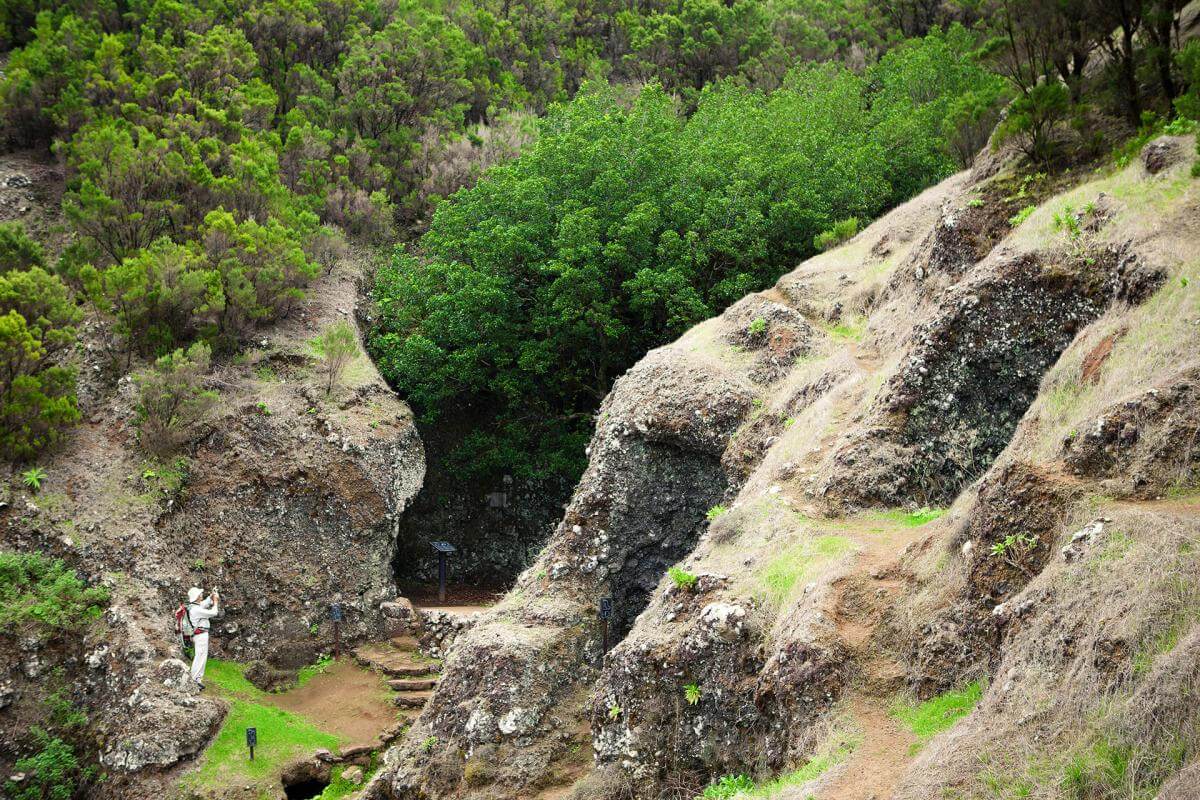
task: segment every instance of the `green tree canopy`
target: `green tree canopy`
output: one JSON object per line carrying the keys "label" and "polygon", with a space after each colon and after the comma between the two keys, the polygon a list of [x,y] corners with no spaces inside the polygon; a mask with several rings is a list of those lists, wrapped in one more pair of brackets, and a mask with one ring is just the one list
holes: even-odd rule
{"label": "green tree canopy", "polygon": [[[512,467],[530,477],[569,476],[580,468],[591,414],[618,375],[644,354],[751,291],[766,286],[813,250],[813,238],[842,219],[869,219],[955,169],[940,119],[953,94],[977,88],[991,79],[963,53],[961,33],[932,35],[863,76],[833,65],[795,69],[774,92],[753,91],[730,82],[700,92],[695,113],[685,117],[679,102],[657,85],[632,95],[605,85],[591,84],[571,102],[553,107],[541,125],[539,139],[516,160],[491,170],[476,184],[440,206],[417,249],[401,248],[376,279],[381,318],[369,344],[384,374],[429,421],[451,411],[487,419],[461,452],[463,462],[481,471]],[[903,80],[926,68],[943,74],[920,92],[903,90]]]}

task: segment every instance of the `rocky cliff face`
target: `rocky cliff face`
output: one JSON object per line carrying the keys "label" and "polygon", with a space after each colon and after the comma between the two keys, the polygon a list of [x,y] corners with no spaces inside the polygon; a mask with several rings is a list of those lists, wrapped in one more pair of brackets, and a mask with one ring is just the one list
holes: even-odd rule
{"label": "rocky cliff face", "polygon": [[[1115,685],[1132,691],[1129,708],[1168,708],[1191,683],[1154,684],[1135,654],[1162,631],[1155,613],[1116,623],[1121,608],[1189,607],[1191,594],[1167,596],[1148,578],[1149,562],[1133,558],[1102,586],[1085,581],[1115,524],[1137,553],[1200,538],[1190,502],[1174,509],[1120,505],[1195,485],[1194,290],[1187,279],[1200,235],[1200,191],[1181,159],[1043,187],[1040,210],[1013,230],[1015,163],[999,159],[948,180],[871,226],[844,247],[803,264],[771,290],[750,297],[647,358],[619,380],[599,413],[588,469],[548,547],[501,605],[453,643],[437,695],[369,790],[377,798],[686,796],[720,774],[778,775],[800,766],[817,797],[930,797],[953,785],[969,797],[985,778],[979,766],[1022,721],[1011,699],[1010,675],[1038,673],[1046,692],[1066,681],[1035,649],[1065,619],[1080,630],[1054,651],[1055,663],[1083,675],[1089,704]],[[992,678],[979,711],[915,760],[889,756],[900,733],[889,710],[903,690],[926,696],[979,677]],[[1071,699],[1035,691],[1021,701],[1061,725]],[[614,603],[607,654],[597,609],[604,596]],[[1027,758],[1054,756],[1034,733],[1022,733]],[[1132,712],[1121,720],[1130,731],[1166,735]],[[1194,668],[1180,645],[1170,651],[1184,675]],[[1187,574],[1188,544],[1171,574]],[[954,501],[948,513],[918,511]],[[1089,534],[1092,517],[1110,517]]]}
{"label": "rocky cliff face", "polygon": [[[191,586],[220,587],[227,611],[214,625],[214,656],[263,661],[269,669],[294,669],[310,662],[333,642],[328,604],[338,600],[346,611],[341,637],[347,642],[380,632],[379,603],[396,595],[391,571],[399,517],[424,480],[424,454],[409,409],[385,386],[364,354],[351,366],[344,386],[328,397],[307,341],[338,318],[352,319],[362,265],[349,258],[315,284],[307,301],[287,319],[263,331],[244,356],[217,368],[207,381],[221,399],[202,430],[174,458],[153,459],[138,447],[133,419],[134,387],[104,325],[91,321],[78,352],[84,420],[60,449],[42,462],[48,476],[36,496],[9,480],[0,512],[0,537],[6,550],[38,550],[62,558],[87,578],[109,587],[113,599],[102,626],[74,642],[5,642],[0,684],[8,687],[0,721],[5,738],[23,736],[51,669],[61,668],[70,699],[90,714],[100,762],[109,776],[99,791],[110,796],[149,796],[168,770],[203,749],[224,714],[222,705],[195,693],[172,635],[173,612]],[[0,747],[0,771],[10,769],[16,748]]]}

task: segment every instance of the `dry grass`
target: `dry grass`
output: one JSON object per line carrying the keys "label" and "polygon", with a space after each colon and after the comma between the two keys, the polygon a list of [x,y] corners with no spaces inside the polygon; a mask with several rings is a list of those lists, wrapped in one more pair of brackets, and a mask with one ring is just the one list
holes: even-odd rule
{"label": "dry grass", "polygon": [[[1085,329],[1044,378],[1039,394],[1022,429],[1033,436],[1018,436],[1016,447],[1027,457],[1052,461],[1057,455],[1063,438],[1075,433],[1108,406],[1160,384],[1200,358],[1200,260],[1193,247],[1200,232],[1200,181],[1191,178],[1185,163],[1154,177],[1148,177],[1137,160],[1125,169],[1098,177],[1043,203],[1005,242],[1017,250],[1057,251],[1066,246],[1062,232],[1056,229],[1052,217],[1066,207],[1081,208],[1090,202],[1103,202],[1111,217],[1097,233],[1090,234],[1092,245],[1133,243],[1144,264],[1167,270],[1167,282],[1145,303],[1137,307],[1115,306]],[[1119,336],[1095,384],[1081,382],[1083,360],[1105,337]],[[1187,150],[1194,146],[1190,139],[1184,145]]]}
{"label": "dry grass", "polygon": [[[1044,379],[1038,398],[1031,408],[1029,417],[1036,420],[1036,437],[1022,445],[1028,455],[1047,460],[1053,459],[1059,451],[1063,438],[1080,432],[1081,428],[1111,405],[1167,381],[1184,369],[1200,361],[1200,258],[1176,268],[1175,273],[1151,299],[1137,308],[1116,307],[1097,320],[1064,354]],[[1128,333],[1118,338],[1095,384],[1082,382],[1080,378],[1083,360],[1102,339],[1128,328]],[[1180,280],[1190,274],[1198,280]]]}
{"label": "dry grass", "polygon": [[1162,782],[1198,753],[1200,710],[1194,702],[1200,677],[1200,502],[1194,498],[1150,504],[1119,504],[1093,496],[1075,505],[1060,530],[1060,546],[1075,530],[1098,517],[1109,517],[1104,531],[1078,561],[1066,562],[1058,555],[1021,596],[1035,599],[1034,607],[1006,637],[1005,656],[977,714],[959,726],[968,729],[951,743],[935,741],[928,757],[914,770],[901,797],[916,798],[926,791],[917,772],[939,773],[938,784],[956,786],[950,797],[975,800],[1151,800]]}

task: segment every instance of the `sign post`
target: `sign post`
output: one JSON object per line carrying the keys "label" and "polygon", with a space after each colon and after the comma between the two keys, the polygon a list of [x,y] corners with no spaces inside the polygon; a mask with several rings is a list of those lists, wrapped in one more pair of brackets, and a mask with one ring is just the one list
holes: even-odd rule
{"label": "sign post", "polygon": [[335,602],[330,605],[330,616],[334,629],[334,659],[338,658],[340,654],[340,625],[343,619],[343,610],[340,603]]}
{"label": "sign post", "polygon": [[611,598],[601,598],[599,608],[599,616],[602,622],[603,632],[603,648],[602,653],[606,654],[609,647],[609,621],[612,616],[613,607]]}
{"label": "sign post", "polygon": [[254,759],[254,750],[257,744],[257,731],[256,727],[248,727],[246,730],[246,742],[249,749],[249,757],[252,762]]}
{"label": "sign post", "polygon": [[445,603],[446,587],[447,566],[446,559],[447,555],[456,551],[455,547],[446,541],[435,541],[430,544],[438,554],[439,564],[438,563],[439,586],[438,598],[440,603]]}

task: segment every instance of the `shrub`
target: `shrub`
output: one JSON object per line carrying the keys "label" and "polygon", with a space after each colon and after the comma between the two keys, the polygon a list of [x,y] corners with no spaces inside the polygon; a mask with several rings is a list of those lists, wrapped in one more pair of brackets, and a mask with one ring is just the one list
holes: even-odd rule
{"label": "shrub", "polygon": [[0,223],[0,275],[19,269],[23,270],[33,266],[44,267],[45,263],[43,250],[40,245],[29,237],[20,223]]}
{"label": "shrub", "polygon": [[725,775],[706,787],[703,792],[697,800],[731,800],[740,794],[752,792],[756,789],[755,782],[747,775]]}
{"label": "shrub", "polygon": [[706,513],[706,517],[709,522],[714,521],[728,511],[728,508],[722,504],[719,504],[709,509]]}
{"label": "shrub", "polygon": [[345,238],[339,229],[328,226],[322,226],[313,236],[305,249],[310,259],[320,265],[324,274],[329,275],[349,250]]}
{"label": "shrub", "polygon": [[1000,116],[1002,102],[1005,97],[1002,82],[998,80],[976,90],[966,92],[953,100],[949,107],[943,126],[943,132],[949,149],[959,166],[967,167],[972,164],[976,156],[987,144]]}
{"label": "shrub", "polygon": [[668,574],[673,583],[677,588],[685,590],[691,590],[696,584],[699,577],[678,567],[673,566],[668,569]]}
{"label": "shrub", "polygon": [[1200,41],[1193,40],[1177,54],[1177,61],[1188,90],[1175,99],[1175,108],[1180,115],[1193,120],[1200,120]]}
{"label": "shrub", "polygon": [[37,16],[28,45],[13,52],[6,65],[0,84],[0,113],[3,117],[5,138],[17,145],[48,144],[58,129],[75,130],[86,118],[88,110],[81,96],[80,85],[87,74],[91,56],[100,42],[101,36],[94,23],[73,14],[61,16],[44,11]]}
{"label": "shrub", "polygon": [[683,686],[684,695],[686,702],[690,705],[695,705],[698,703],[701,696],[701,690],[697,683],[691,683]]}
{"label": "shrub", "polygon": [[1029,577],[1030,572],[1023,562],[1025,558],[1036,549],[1040,541],[1038,536],[1024,533],[1014,533],[1006,535],[1001,541],[993,543],[989,551],[991,556],[998,558]]}
{"label": "shrub", "polygon": [[134,349],[161,354],[199,335],[214,333],[226,305],[220,274],[207,263],[202,252],[194,245],[181,245],[164,238],[100,273],[92,269],[84,269],[84,281],[116,316],[118,331],[123,334]]}
{"label": "shrub", "polygon": [[255,323],[272,321],[286,315],[304,296],[303,287],[320,273],[320,265],[308,260],[295,231],[272,217],[264,225],[249,219],[238,223],[232,213],[219,209],[209,213],[204,219],[203,240],[209,262],[219,273],[226,306],[219,322],[222,332],[239,337],[249,332]]}
{"label": "shrub", "polygon": [[52,635],[64,630],[83,627],[100,617],[108,600],[108,591],[101,587],[87,587],[63,561],[49,558],[37,553],[0,552],[0,632],[29,634],[37,632]]}
{"label": "shrub", "polygon": [[1048,80],[1035,86],[1015,99],[1009,107],[1007,116],[997,129],[997,143],[1016,141],[1021,150],[1033,161],[1043,163],[1049,161],[1054,152],[1056,128],[1066,119],[1071,107],[1070,93],[1067,87],[1056,80]]}
{"label": "shrub", "polygon": [[138,391],[136,410],[140,444],[149,451],[158,455],[169,453],[189,438],[218,398],[217,392],[205,389],[203,381],[210,367],[211,351],[206,343],[195,343],[185,351],[177,350],[158,359],[152,368],[139,373],[135,378]]}
{"label": "shrub", "polygon": [[59,439],[65,427],[79,419],[73,370],[52,363],[76,338],[75,324],[81,317],[60,279],[35,266],[27,270],[13,269],[0,275],[0,457],[13,461],[28,460]]}
{"label": "shrub", "polygon": [[180,225],[185,211],[179,200],[185,195],[186,166],[181,156],[172,150],[168,142],[145,128],[130,128],[121,122],[109,120],[89,126],[64,147],[69,170],[68,187],[63,200],[64,213],[82,234],[90,238],[114,261],[119,262]]}
{"label": "shrub", "polygon": [[[620,375],[647,352],[762,285],[813,252],[813,239],[840,220],[865,220],[954,169],[941,135],[943,100],[983,74],[957,46],[938,41],[941,34],[872,69],[869,79],[831,64],[795,69],[769,94],[726,83],[699,94],[695,114],[686,115],[672,96],[653,84],[637,92],[591,84],[540,122],[538,140],[438,206],[418,250],[402,248],[375,276],[380,319],[367,344],[386,378],[428,423],[451,414],[469,415],[476,429],[448,458],[479,479],[501,469],[525,479],[575,479],[583,465],[592,412]],[[916,93],[908,80],[933,69],[938,81]],[[480,448],[496,457],[478,459]]]}
{"label": "shrub", "polygon": [[1024,207],[1009,219],[1009,223],[1011,227],[1017,227],[1027,220],[1036,210],[1036,206],[1030,205]]}
{"label": "shrub", "polygon": [[330,394],[351,361],[358,357],[359,349],[357,334],[354,326],[346,321],[339,321],[328,328],[319,336],[311,342],[312,348],[323,361],[327,378],[326,393]]}
{"label": "shrub", "polygon": [[38,466],[36,466],[21,473],[21,482],[35,493],[40,491],[42,481],[46,478],[46,473],[44,469]]}
{"label": "shrub", "polygon": [[814,237],[813,244],[816,249],[823,252],[832,249],[848,240],[858,233],[859,221],[857,217],[850,217],[836,223],[830,228]]}
{"label": "shrub", "polygon": [[41,728],[33,728],[32,733],[39,750],[35,754],[18,759],[15,765],[15,771],[26,775],[22,782],[6,781],[5,797],[15,800],[69,800],[76,796],[80,788],[94,777],[96,770],[95,764],[85,768],[81,764],[73,746],[59,737],[52,736]]}

